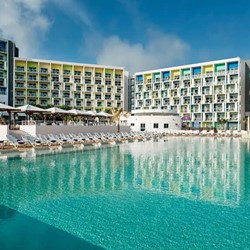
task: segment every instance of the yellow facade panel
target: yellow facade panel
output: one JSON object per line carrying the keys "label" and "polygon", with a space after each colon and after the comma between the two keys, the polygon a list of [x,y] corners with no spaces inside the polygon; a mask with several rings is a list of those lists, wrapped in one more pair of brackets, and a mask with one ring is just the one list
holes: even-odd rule
{"label": "yellow facade panel", "polygon": [[203,66],[203,73],[211,72],[212,71],[213,73],[213,65],[205,65],[207,66]]}

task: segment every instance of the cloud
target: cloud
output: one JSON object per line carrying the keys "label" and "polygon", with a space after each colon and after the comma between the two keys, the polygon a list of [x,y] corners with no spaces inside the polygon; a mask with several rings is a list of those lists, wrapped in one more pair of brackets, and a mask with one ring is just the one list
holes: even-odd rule
{"label": "cloud", "polygon": [[17,46],[20,48],[20,56],[31,57],[35,57],[42,43],[46,33],[50,26],[50,22],[47,16],[42,13],[42,9],[45,4],[48,0],[0,0],[0,14],[1,18],[0,27],[0,35],[5,38],[15,41]]}
{"label": "cloud", "polygon": [[[90,15],[85,6],[84,5],[84,9],[82,6],[82,2],[81,4],[75,0],[52,0],[57,6],[58,7],[67,14],[70,18],[80,22],[89,28],[93,28],[94,25],[90,17]],[[31,0],[26,0],[29,1],[33,1]]]}
{"label": "cloud", "polygon": [[188,54],[190,50],[190,46],[185,42],[176,36],[167,34],[162,32],[151,29],[147,33],[147,40],[143,43],[130,43],[129,41],[123,40],[117,36],[111,36],[104,39],[100,50],[97,55],[97,63],[100,64],[122,66],[131,73],[138,71],[148,70],[153,69],[177,65],[185,62]]}

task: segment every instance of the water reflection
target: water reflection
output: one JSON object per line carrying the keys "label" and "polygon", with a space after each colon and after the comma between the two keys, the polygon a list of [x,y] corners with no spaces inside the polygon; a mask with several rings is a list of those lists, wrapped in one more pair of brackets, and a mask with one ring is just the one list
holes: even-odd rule
{"label": "water reflection", "polygon": [[123,191],[130,189],[164,192],[168,194],[186,197],[192,199],[198,199],[226,205],[238,205],[243,196],[250,197],[245,189],[249,184],[245,183],[245,176],[250,173],[244,170],[249,162],[249,142],[242,142],[238,139],[184,138],[171,138],[166,142],[152,142],[123,144],[110,148],[95,149],[87,151],[74,151],[63,154],[54,152],[50,155],[43,154],[38,157],[34,151],[30,157],[26,156],[0,161],[0,191],[0,203],[16,207],[40,201],[74,197],[92,194],[104,193],[106,194]]}

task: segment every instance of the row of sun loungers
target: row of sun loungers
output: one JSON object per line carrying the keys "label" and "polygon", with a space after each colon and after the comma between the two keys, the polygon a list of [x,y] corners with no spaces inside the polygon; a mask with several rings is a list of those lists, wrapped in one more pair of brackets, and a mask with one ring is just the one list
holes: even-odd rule
{"label": "row of sun loungers", "polygon": [[11,135],[7,136],[8,141],[0,143],[0,148],[6,148],[13,147],[17,149],[24,148],[55,147],[70,145],[76,146],[85,145],[89,145],[100,144],[108,143],[113,144],[121,142],[142,141],[158,139],[163,137],[165,138],[169,136],[199,136],[203,137],[205,136],[228,137],[240,137],[241,133],[237,131],[220,131],[220,130],[215,133],[214,130],[207,131],[205,130],[200,131],[198,130],[169,130],[165,132],[139,132],[103,133],[90,133],[82,134],[84,133],[75,134],[73,133],[56,135],[52,134],[44,135],[39,135],[35,137],[28,135],[21,135],[22,139],[20,140]]}

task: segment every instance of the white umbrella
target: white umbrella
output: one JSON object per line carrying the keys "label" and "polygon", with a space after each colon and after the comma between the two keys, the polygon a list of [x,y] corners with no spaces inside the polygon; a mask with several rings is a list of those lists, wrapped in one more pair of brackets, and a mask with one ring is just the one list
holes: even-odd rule
{"label": "white umbrella", "polygon": [[21,110],[19,108],[15,108],[11,106],[9,106],[5,104],[0,103],[0,111],[7,111],[9,116],[8,121],[9,119],[9,128],[11,124],[11,112],[16,112]]}
{"label": "white umbrella", "polygon": [[96,116],[96,113],[93,111],[88,111],[87,110],[86,115],[95,116]]}
{"label": "white umbrella", "polygon": [[9,106],[5,104],[0,103],[0,111],[8,111],[6,112],[11,111],[20,111],[20,109],[19,108],[15,108],[11,106]]}
{"label": "white umbrella", "polygon": [[80,116],[87,115],[89,114],[85,111],[75,109],[72,109],[67,111],[69,114],[79,115]]}
{"label": "white umbrella", "polygon": [[112,117],[112,114],[107,113],[103,111],[100,112],[95,115],[99,116],[108,117]]}
{"label": "white umbrella", "polygon": [[23,106],[17,107],[23,112],[27,112],[28,114],[28,112],[32,113],[36,113],[49,112],[41,108],[35,106],[29,105],[25,105]]}
{"label": "white umbrella", "polygon": [[45,110],[48,111],[52,113],[53,114],[71,114],[66,110],[64,110],[57,107],[51,107],[53,108],[49,108]]}

